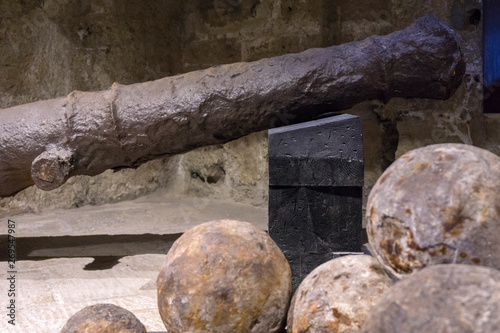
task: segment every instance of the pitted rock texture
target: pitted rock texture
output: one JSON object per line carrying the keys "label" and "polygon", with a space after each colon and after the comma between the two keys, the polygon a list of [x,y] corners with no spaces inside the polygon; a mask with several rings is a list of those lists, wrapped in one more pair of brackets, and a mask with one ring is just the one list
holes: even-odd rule
{"label": "pitted rock texture", "polygon": [[88,333],[92,332],[113,333],[147,333],[146,329],[142,323],[129,311],[121,307],[111,304],[97,304],[95,305],[89,306],[79,311],[71,317],[62,329],[60,333]]}
{"label": "pitted rock texture", "polygon": [[314,269],[303,281],[297,290],[292,300],[287,319],[287,333],[323,333],[358,332],[365,319],[371,311],[373,306],[379,301],[392,285],[392,281],[375,258],[365,255],[350,255],[331,260]]}
{"label": "pitted rock texture", "polygon": [[196,333],[245,333],[267,333],[280,332],[284,329],[286,314],[291,296],[291,269],[280,249],[265,232],[248,223],[229,220],[222,220],[202,224],[188,231],[176,241],[168,253],[157,279],[158,305],[161,317],[169,333],[191,332]]}
{"label": "pitted rock texture", "polygon": [[467,332],[488,333],[500,332],[500,272],[494,268],[465,265],[448,264],[432,266],[414,274],[393,286],[371,311],[364,324],[361,333],[463,333]]}
{"label": "pitted rock texture", "polygon": [[489,266],[500,269],[500,157],[480,148],[461,144],[439,144],[421,148],[408,152],[391,165],[378,180],[369,195],[366,214],[368,238],[376,256],[396,277],[401,278],[430,265],[449,263],[459,263]]}

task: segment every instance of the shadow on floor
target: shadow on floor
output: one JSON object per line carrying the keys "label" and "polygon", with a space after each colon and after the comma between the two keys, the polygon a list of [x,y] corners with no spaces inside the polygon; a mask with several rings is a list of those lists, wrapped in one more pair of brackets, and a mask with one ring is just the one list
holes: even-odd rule
{"label": "shadow on floor", "polygon": [[[28,260],[33,260],[37,261],[58,258],[91,257],[95,260],[84,267],[85,270],[103,270],[110,269],[120,262],[118,261],[125,256],[131,256],[143,254],[167,254],[172,245],[183,233],[162,235],[152,234],[128,235],[101,235],[79,236],[41,237],[36,237],[16,238],[15,243],[17,261]],[[4,262],[8,260],[8,250],[9,241],[7,235],[0,235],[0,262]],[[364,244],[368,242],[365,228],[363,229],[362,236],[362,243]]]}
{"label": "shadow on floor", "polygon": [[[102,235],[80,236],[42,237],[36,237],[16,238],[15,243],[16,261],[29,260],[45,260],[55,258],[90,257],[95,258],[93,262],[85,266],[84,270],[100,270],[109,269],[116,265],[122,257],[143,254],[166,254],[172,245],[183,233],[163,235],[150,234],[132,235]],[[7,234],[0,236],[0,261],[7,261],[9,240]]]}

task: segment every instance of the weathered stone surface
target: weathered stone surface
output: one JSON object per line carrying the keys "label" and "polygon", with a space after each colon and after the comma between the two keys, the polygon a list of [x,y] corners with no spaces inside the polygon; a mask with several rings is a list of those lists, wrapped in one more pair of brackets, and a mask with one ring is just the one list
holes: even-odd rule
{"label": "weathered stone surface", "polygon": [[377,303],[392,285],[392,281],[375,258],[365,255],[350,255],[331,260],[316,268],[306,277],[297,290],[292,300],[287,319],[287,333],[323,333],[358,332],[365,319],[371,311],[373,306]]}
{"label": "weathered stone surface", "polygon": [[62,329],[60,333],[85,333],[94,332],[117,333],[147,333],[146,329],[142,323],[129,311],[121,307],[111,304],[97,304],[95,305],[89,306],[79,311],[71,317]]}
{"label": "weathered stone surface", "polygon": [[[110,168],[136,167],[148,160],[189,150],[199,146],[226,142],[252,132],[272,127],[277,118],[301,121],[324,111],[346,109],[366,99],[379,99],[386,102],[393,97],[422,97],[438,99],[447,99],[459,86],[465,68],[457,37],[453,31],[434,17],[427,16],[418,20],[408,28],[385,36],[372,37],[360,42],[307,51],[249,63],[232,64],[149,82],[127,86],[114,85],[110,90],[92,93],[74,92],[66,98],[44,101],[1,110],[2,119],[0,142],[0,169],[2,173],[0,196],[9,196],[34,183],[30,173],[32,162],[47,150],[71,151],[71,175],[96,175]],[[282,113],[278,118],[276,112]]]}
{"label": "weathered stone surface", "polygon": [[432,266],[414,274],[393,286],[371,311],[362,328],[362,333],[420,333],[424,332],[447,333],[460,333],[471,332],[492,333],[500,331],[500,272],[492,268],[450,264]]}
{"label": "weathered stone surface", "polygon": [[227,143],[223,145],[204,147],[181,155],[179,163],[179,177],[173,177],[177,182],[175,190],[194,196],[207,197],[214,199],[224,199],[251,204],[256,206],[267,207],[268,203],[268,165],[267,160],[268,154],[267,131],[261,131]]}
{"label": "weathered stone surface", "polygon": [[363,152],[361,122],[359,117],[348,115],[337,116],[269,130],[269,233],[284,253],[291,266],[294,290],[298,287],[303,278],[319,265],[335,257],[333,252],[361,252],[363,164]]}
{"label": "weathered stone surface", "polygon": [[459,144],[438,144],[410,151],[393,163],[379,179],[373,188],[368,200],[366,217],[368,238],[376,256],[395,276],[399,278],[430,265],[446,263],[459,263],[490,266],[499,269],[500,263],[500,157],[476,147]]}
{"label": "weathered stone surface", "polygon": [[291,272],[287,261],[277,246],[266,233],[248,223],[229,220],[221,220],[202,224],[188,231],[176,241],[167,255],[157,279],[158,303],[160,314],[169,333],[191,332],[244,333],[242,332],[263,333],[282,332],[291,295]]}

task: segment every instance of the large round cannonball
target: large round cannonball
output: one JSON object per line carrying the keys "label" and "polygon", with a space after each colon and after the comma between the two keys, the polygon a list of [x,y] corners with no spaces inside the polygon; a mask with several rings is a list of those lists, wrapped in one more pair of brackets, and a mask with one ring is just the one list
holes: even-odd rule
{"label": "large round cannonball", "polygon": [[466,265],[447,264],[431,266],[413,274],[393,286],[373,309],[363,325],[362,333],[459,333],[474,332],[489,333],[500,332],[500,271],[491,268]]}
{"label": "large round cannonball", "polygon": [[119,333],[147,333],[145,326],[129,311],[121,307],[111,304],[98,304],[86,307],[76,313],[70,318],[62,329],[60,333],[88,333],[92,332]]}
{"label": "large round cannonball", "polygon": [[350,255],[331,260],[314,269],[301,283],[294,296],[288,313],[287,328],[287,333],[305,333],[358,332],[371,309],[382,297],[385,292],[391,287],[392,281],[387,275],[382,267],[375,258],[365,255]]}
{"label": "large round cannonball", "polygon": [[366,215],[368,237],[373,253],[396,277],[401,278],[415,271],[430,265],[448,263],[458,263],[489,266],[500,269],[500,158],[492,153],[476,147],[460,144],[438,144],[410,151],[394,162],[377,181],[368,198]]}
{"label": "large round cannonball", "polygon": [[283,330],[292,287],[290,266],[281,251],[267,233],[248,223],[229,220],[203,223],[184,233],[173,245],[168,254],[157,279],[158,305],[161,317],[169,333],[195,332],[206,333],[212,332],[223,333],[251,332],[271,333]]}

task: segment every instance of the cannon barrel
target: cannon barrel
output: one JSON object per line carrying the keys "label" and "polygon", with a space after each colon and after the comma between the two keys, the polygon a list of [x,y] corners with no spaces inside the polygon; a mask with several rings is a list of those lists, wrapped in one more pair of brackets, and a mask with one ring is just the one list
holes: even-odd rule
{"label": "cannon barrel", "polygon": [[115,84],[108,90],[96,92],[74,91],[66,97],[27,104],[0,110],[0,197],[10,196],[23,189],[34,184],[45,190],[57,188],[73,175],[96,175],[110,168],[135,167],[149,160],[188,151],[201,146],[223,143],[251,133],[276,126],[276,120],[284,118],[296,122],[308,120],[324,112],[344,110],[364,100],[377,99],[386,102],[393,97],[445,99],[450,97],[461,83],[465,67],[458,39],[453,30],[433,16],[426,16],[417,20],[407,28],[384,36],[373,36],[361,41],[274,57],[252,62],[223,65],[148,82],[126,85]]}

